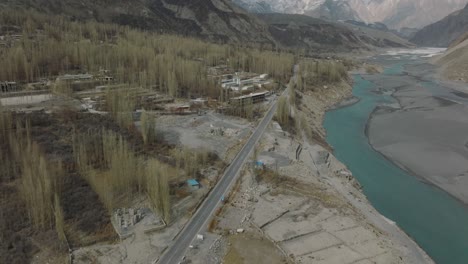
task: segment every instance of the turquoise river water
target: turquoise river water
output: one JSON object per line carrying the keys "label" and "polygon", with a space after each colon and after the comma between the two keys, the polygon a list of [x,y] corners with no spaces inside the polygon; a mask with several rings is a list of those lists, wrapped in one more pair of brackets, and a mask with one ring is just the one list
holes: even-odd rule
{"label": "turquoise river water", "polygon": [[[325,117],[324,126],[327,132],[327,141],[334,149],[334,155],[347,166],[363,187],[363,191],[371,203],[381,214],[394,221],[426,251],[437,264],[468,264],[468,207],[446,193],[437,188],[420,181],[417,177],[406,172],[395,165],[371,147],[365,134],[365,129],[369,116],[377,105],[384,103],[390,103],[394,100],[391,96],[372,92],[375,87],[371,82],[363,79],[359,75],[355,75],[353,94],[361,100],[356,104],[328,112]],[[398,63],[387,68],[383,74],[400,74],[403,70],[404,63]]]}

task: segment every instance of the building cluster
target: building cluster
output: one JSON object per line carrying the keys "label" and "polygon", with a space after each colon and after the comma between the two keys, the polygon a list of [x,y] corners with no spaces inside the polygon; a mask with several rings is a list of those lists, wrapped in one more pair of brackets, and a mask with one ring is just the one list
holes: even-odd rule
{"label": "building cluster", "polygon": [[217,80],[223,89],[231,91],[235,93],[240,93],[251,92],[261,88],[266,85],[271,83],[271,81],[268,74],[259,74],[248,72],[236,72],[225,65],[220,65],[208,69],[208,76]]}
{"label": "building cluster", "polygon": [[235,72],[225,65],[219,66],[208,68],[208,75],[217,80],[225,100],[227,100],[231,105],[242,106],[253,104],[260,103],[266,100],[266,97],[270,95],[268,88],[269,84],[271,87],[272,81],[268,74],[259,74],[247,72]]}
{"label": "building cluster", "polygon": [[237,92],[253,91],[257,89],[261,89],[263,85],[270,83],[268,79],[268,74],[257,75],[249,73],[245,73],[235,72],[237,73],[226,75],[221,81],[221,85],[223,89],[228,89],[232,91]]}
{"label": "building cluster", "polygon": [[105,81],[110,82],[108,81],[113,81],[113,77],[109,75],[109,71],[108,70],[104,70],[100,69],[99,74],[95,76],[91,74],[87,73],[81,74],[67,74],[57,77],[56,81],[72,82],[89,81],[95,80],[96,81]]}

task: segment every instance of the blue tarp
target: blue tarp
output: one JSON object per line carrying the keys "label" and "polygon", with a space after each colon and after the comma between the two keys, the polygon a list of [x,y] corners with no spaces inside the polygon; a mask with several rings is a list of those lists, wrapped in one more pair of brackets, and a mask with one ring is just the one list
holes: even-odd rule
{"label": "blue tarp", "polygon": [[200,185],[198,181],[194,179],[191,179],[187,181],[188,185],[191,186],[198,186]]}

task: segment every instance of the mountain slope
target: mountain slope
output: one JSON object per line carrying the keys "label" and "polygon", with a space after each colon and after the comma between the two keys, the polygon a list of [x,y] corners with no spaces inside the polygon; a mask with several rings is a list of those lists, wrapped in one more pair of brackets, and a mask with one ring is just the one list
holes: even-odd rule
{"label": "mountain slope", "polygon": [[261,1],[257,2],[253,1],[235,0],[232,0],[235,4],[251,12],[256,13],[275,13],[275,12],[270,4],[265,1]]}
{"label": "mountain slope", "polygon": [[[327,18],[337,20],[358,20],[369,23],[382,22],[393,29],[398,29],[406,27],[413,28],[419,28],[435,22],[443,18],[449,14],[464,7],[468,2],[468,0],[369,0],[233,0],[238,3],[248,3],[245,8],[253,7],[260,2],[263,6],[267,6],[270,11],[284,13],[305,14],[320,18]],[[256,12],[255,8],[249,10]]]}
{"label": "mountain slope", "polygon": [[[150,31],[196,37],[218,42],[260,46],[268,48],[292,48],[311,49],[315,52],[325,51],[330,52],[345,52],[371,49],[377,47],[395,47],[394,43],[383,41],[377,38],[366,36],[338,23],[327,22],[309,17],[295,16],[286,17],[279,14],[272,14],[259,17],[248,13],[243,9],[232,4],[231,0],[132,0],[4,0],[0,0],[0,7],[4,6],[20,8],[31,8],[47,14],[60,14],[71,19],[80,20],[116,23]],[[315,0],[309,0],[307,8],[316,4]],[[332,3],[332,0],[327,0],[323,3]],[[304,0],[296,0],[297,3]]]}
{"label": "mountain slope", "polygon": [[456,12],[437,22],[426,27],[419,31],[413,36],[412,41],[417,44],[421,46],[448,47],[447,46],[466,32],[468,32],[468,5],[463,9]]}
{"label": "mountain slope", "polygon": [[420,28],[437,21],[443,18],[449,14],[464,7],[468,2],[468,0],[383,0],[370,0],[366,1],[360,0],[348,0],[351,2],[351,6],[356,10],[364,21],[371,22],[382,22],[392,29],[400,29],[404,27]]}
{"label": "mountain slope", "polygon": [[130,1],[120,0],[0,0],[0,5],[22,8],[31,8],[43,12],[53,14],[60,14],[74,19],[85,20],[92,19],[101,22],[110,22],[139,28],[147,30],[191,36],[195,36],[221,42],[242,42],[257,43],[273,45],[274,41],[269,34],[262,22],[231,3],[229,0],[192,0],[188,2],[183,0],[136,0]]}
{"label": "mountain slope", "polygon": [[468,82],[468,34],[465,34],[451,44],[449,49],[441,56],[434,59],[433,61],[436,65],[440,66],[442,73],[446,78],[453,80],[459,81]]}
{"label": "mountain slope", "polygon": [[264,13],[260,6],[266,7],[266,10],[272,11],[266,13],[275,13],[298,14],[303,14],[308,11],[314,10],[322,5],[326,0],[233,0],[234,3],[239,5],[243,7],[252,12]]}
{"label": "mountain slope", "polygon": [[346,1],[326,0],[319,6],[313,10],[306,11],[305,14],[314,17],[336,21],[341,20],[354,20],[358,21],[362,20],[357,12],[352,8],[350,4]]}
{"label": "mountain slope", "polygon": [[410,43],[390,33],[374,29],[356,29],[344,23],[335,23],[318,19],[303,15],[287,14],[259,14],[258,16],[269,25],[269,30],[272,35],[281,45],[298,49],[303,49],[313,53],[318,51],[325,52],[341,52],[358,51],[364,49],[372,49],[376,47],[411,47]]}
{"label": "mountain slope", "polygon": [[368,49],[372,46],[366,44],[350,30],[345,27],[318,19],[303,15],[285,14],[259,14],[258,16],[269,25],[269,30],[272,35],[281,45],[298,49],[305,49],[314,52],[320,51],[331,52],[343,52],[356,50],[364,48]]}
{"label": "mountain slope", "polygon": [[371,24],[367,24],[363,22],[351,21],[345,21],[344,25],[349,28],[366,43],[372,43],[372,45],[379,47],[405,48],[410,48],[415,46],[414,44],[401,37],[397,35],[392,31],[387,28],[384,24],[379,23]]}
{"label": "mountain slope", "polygon": [[371,38],[365,37],[359,37],[350,29],[338,24],[315,19],[308,17],[301,18],[293,16],[286,18],[278,14],[259,18],[232,4],[231,0],[193,0],[189,1],[181,0],[83,0],[0,0],[0,5],[21,8],[31,8],[47,14],[60,14],[71,19],[116,23],[146,30],[188,36],[199,37],[213,41],[225,43],[241,43],[245,45],[258,45],[268,48],[292,48],[311,49],[315,52],[325,51],[330,52],[338,51],[345,52],[360,50],[366,50],[382,46],[382,43]]}

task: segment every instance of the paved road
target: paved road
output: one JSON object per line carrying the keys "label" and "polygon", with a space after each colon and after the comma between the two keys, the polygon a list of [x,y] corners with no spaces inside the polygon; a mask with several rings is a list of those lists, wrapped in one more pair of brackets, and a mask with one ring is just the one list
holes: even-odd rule
{"label": "paved road", "polygon": [[182,258],[195,237],[211,218],[221,201],[222,197],[226,195],[237,178],[240,170],[243,166],[249,155],[263,134],[268,125],[271,121],[276,111],[277,105],[276,99],[267,113],[247,142],[232,162],[221,179],[192,218],[174,242],[166,251],[163,256],[159,259],[158,263],[163,264],[177,264]]}

